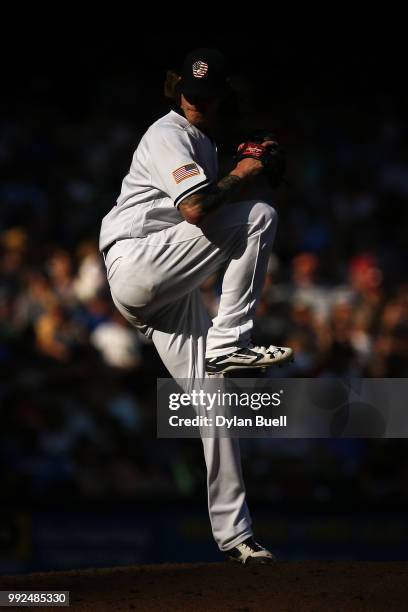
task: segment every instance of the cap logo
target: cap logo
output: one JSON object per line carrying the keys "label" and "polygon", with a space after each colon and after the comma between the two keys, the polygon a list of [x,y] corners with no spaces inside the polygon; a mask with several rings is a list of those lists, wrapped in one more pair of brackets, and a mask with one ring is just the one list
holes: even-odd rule
{"label": "cap logo", "polygon": [[202,78],[203,77],[207,74],[208,70],[208,64],[202,61],[197,61],[193,64],[192,68],[194,77],[198,78]]}

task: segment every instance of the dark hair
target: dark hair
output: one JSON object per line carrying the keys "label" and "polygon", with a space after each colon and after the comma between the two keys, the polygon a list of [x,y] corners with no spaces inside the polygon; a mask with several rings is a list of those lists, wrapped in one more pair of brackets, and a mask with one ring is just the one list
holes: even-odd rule
{"label": "dark hair", "polygon": [[165,98],[173,102],[174,103],[179,104],[181,95],[177,85],[180,79],[180,77],[175,71],[171,70],[167,70],[165,79],[164,84],[164,94]]}

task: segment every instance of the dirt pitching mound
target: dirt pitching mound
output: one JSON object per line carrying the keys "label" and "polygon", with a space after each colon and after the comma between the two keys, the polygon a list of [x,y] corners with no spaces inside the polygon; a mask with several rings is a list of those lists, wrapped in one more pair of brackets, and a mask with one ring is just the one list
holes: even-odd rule
{"label": "dirt pitching mound", "polygon": [[[244,612],[267,610],[276,610],[280,612],[316,611],[406,611],[408,604],[408,562],[279,562],[272,566],[245,567],[226,563],[200,564],[176,564],[140,566],[31,574],[24,576],[0,576],[0,590],[59,590],[70,591],[71,611],[124,611],[128,610],[147,611],[206,611],[210,610]],[[18,609],[46,610],[51,608],[25,607]]]}

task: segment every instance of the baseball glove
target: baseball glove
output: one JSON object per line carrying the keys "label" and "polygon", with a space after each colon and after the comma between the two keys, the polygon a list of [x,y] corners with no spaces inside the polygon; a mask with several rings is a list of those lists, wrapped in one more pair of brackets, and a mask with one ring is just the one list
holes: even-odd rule
{"label": "baseball glove", "polygon": [[[263,173],[267,178],[272,188],[278,188],[284,180],[286,169],[286,163],[285,152],[277,142],[276,136],[272,132],[265,130],[258,130],[249,134],[243,142],[239,146],[235,155],[234,160],[235,165],[244,158],[250,157],[261,161],[264,167]],[[277,143],[265,146],[264,147],[263,143],[268,140],[272,140]]]}

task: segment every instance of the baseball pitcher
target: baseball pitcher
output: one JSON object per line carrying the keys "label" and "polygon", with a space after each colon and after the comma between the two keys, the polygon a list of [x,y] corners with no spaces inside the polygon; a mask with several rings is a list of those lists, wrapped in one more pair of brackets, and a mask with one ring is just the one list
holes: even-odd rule
{"label": "baseball pitcher", "polygon": [[[277,227],[277,213],[269,202],[241,198],[240,194],[262,173],[268,174],[274,187],[280,183],[284,169],[283,155],[272,133],[254,134],[239,146],[234,167],[227,176],[218,179],[217,150],[212,135],[219,106],[229,87],[225,57],[215,49],[198,49],[187,56],[176,86],[178,106],[152,124],[142,138],[135,152],[116,204],[103,220],[100,235],[100,249],[104,257],[112,298],[117,308],[128,321],[151,339],[170,374],[175,378],[194,380],[205,376],[250,368],[263,368],[292,359],[292,350],[286,347],[254,346],[251,340],[253,321]],[[271,563],[275,557],[254,540],[242,476],[238,440],[227,438],[202,438],[207,472],[209,514],[215,540],[228,559],[244,563]],[[211,275],[222,267],[225,271],[217,316],[211,322],[203,304],[199,287]]]}

